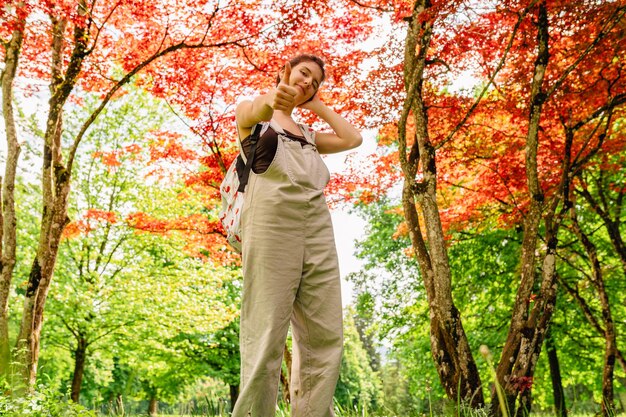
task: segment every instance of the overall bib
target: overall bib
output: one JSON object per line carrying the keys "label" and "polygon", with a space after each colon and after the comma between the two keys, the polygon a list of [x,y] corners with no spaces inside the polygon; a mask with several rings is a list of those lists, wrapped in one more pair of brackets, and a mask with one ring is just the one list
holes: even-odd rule
{"label": "overall bib", "polygon": [[241,390],[232,417],[275,417],[277,394],[284,347],[290,322],[292,327],[293,351],[290,388],[292,417],[333,417],[333,397],[339,373],[342,351],[342,309],[339,271],[331,219],[323,191],[329,180],[329,173],[313,143],[313,135],[307,133],[309,144],[304,146],[281,135],[284,131],[273,121],[271,125],[279,135],[276,153],[267,171],[261,174],[251,172],[245,195],[245,201],[242,213],[242,252],[244,283],[241,312],[240,340],[241,360]]}

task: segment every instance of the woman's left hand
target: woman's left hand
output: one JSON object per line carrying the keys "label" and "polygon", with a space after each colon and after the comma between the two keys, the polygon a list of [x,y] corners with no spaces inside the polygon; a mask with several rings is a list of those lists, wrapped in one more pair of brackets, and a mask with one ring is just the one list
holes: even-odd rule
{"label": "woman's left hand", "polygon": [[318,90],[311,100],[300,105],[298,107],[311,111],[314,113],[319,114],[319,109],[321,109],[324,105],[320,98],[320,94]]}
{"label": "woman's left hand", "polygon": [[354,126],[341,116],[335,112],[323,102],[318,91],[309,102],[303,103],[297,107],[309,110],[326,123],[332,128],[333,133],[316,132],[315,140],[317,148],[320,153],[332,153],[344,151],[355,148],[362,143],[362,137],[360,133]]}

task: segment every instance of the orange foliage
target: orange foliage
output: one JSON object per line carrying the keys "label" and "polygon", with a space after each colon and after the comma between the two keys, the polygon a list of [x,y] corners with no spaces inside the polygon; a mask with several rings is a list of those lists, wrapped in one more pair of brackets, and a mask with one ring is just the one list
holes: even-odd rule
{"label": "orange foliage", "polygon": [[197,159],[198,155],[195,151],[187,148],[183,145],[181,140],[184,136],[182,134],[173,132],[152,132],[152,139],[149,146],[150,158],[150,162],[165,160],[174,161],[193,161]]}
{"label": "orange foliage", "polygon": [[408,225],[405,220],[398,225],[398,226],[395,232],[392,237],[393,239],[397,239],[401,237],[405,237],[409,235],[409,230]]}
{"label": "orange foliage", "polygon": [[205,259],[220,264],[238,264],[239,256],[229,250],[221,224],[216,220],[210,220],[207,216],[200,214],[195,214],[167,219],[156,218],[146,213],[138,212],[129,215],[126,219],[127,224],[139,232],[146,232],[166,235],[174,235],[183,236],[186,242],[185,251],[191,256]]}
{"label": "orange foliage", "polygon": [[98,151],[94,152],[92,156],[97,159],[100,159],[103,164],[109,168],[113,168],[121,165],[119,158],[120,152],[118,149],[113,151],[108,151],[106,152],[102,151]]}
{"label": "orange foliage", "polygon": [[80,219],[70,222],[65,228],[62,235],[64,239],[69,239],[88,234],[103,224],[114,224],[118,222],[116,213],[98,209],[89,209],[82,213]]}
{"label": "orange foliage", "polygon": [[134,161],[141,159],[142,148],[137,144],[131,144],[123,147],[111,150],[100,150],[92,153],[92,157],[98,160],[110,170],[113,170],[127,160]]}
{"label": "orange foliage", "polygon": [[[469,20],[450,18],[465,13],[457,1],[435,1],[429,15],[419,19],[433,18],[436,29],[428,55],[433,61],[426,68],[422,92],[428,115],[428,136],[436,151],[439,208],[444,230],[461,229],[494,218],[503,226],[518,225],[529,204],[525,162],[531,80],[537,52],[536,25],[532,12],[522,23],[504,66],[492,87],[467,121],[456,132],[451,141],[445,142],[475,100],[471,91],[449,91],[449,84],[466,71],[472,69],[478,85],[490,76],[503,53],[519,11],[527,2],[501,2],[496,9],[473,10],[476,17]],[[548,92],[553,86],[558,87],[544,104],[540,126],[538,156],[538,169],[542,190],[549,197],[559,191],[565,147],[565,126],[583,125],[575,131],[571,154],[575,164],[599,147],[599,154],[616,155],[626,152],[626,133],[612,128],[604,134],[605,124],[590,118],[594,113],[605,116],[601,109],[614,99],[625,101],[626,83],[625,73],[626,27],[620,23],[565,77],[559,81],[568,67],[575,63],[594,39],[618,4],[552,1],[548,5],[550,24],[550,57],[543,89]],[[394,164],[381,161],[396,150],[397,125],[404,92],[401,58],[405,43],[393,40],[376,51],[380,64],[362,84],[364,101],[371,116],[368,123],[379,128],[379,144],[383,149],[378,154],[379,161],[366,161],[370,166],[387,168],[378,173],[398,180],[397,158]],[[378,192],[383,181],[360,181],[359,186]],[[624,104],[614,109],[612,121],[624,118]],[[415,129],[411,116],[407,124],[407,140],[412,140]],[[605,168],[614,170],[622,168],[618,162]],[[422,176],[418,170],[416,181]]]}
{"label": "orange foliage", "polygon": [[364,160],[355,160],[355,157],[349,157],[343,174],[333,175],[325,191],[330,205],[350,203],[370,203],[379,199],[397,184],[401,176],[397,161],[397,153],[388,153],[386,154],[372,154]]}

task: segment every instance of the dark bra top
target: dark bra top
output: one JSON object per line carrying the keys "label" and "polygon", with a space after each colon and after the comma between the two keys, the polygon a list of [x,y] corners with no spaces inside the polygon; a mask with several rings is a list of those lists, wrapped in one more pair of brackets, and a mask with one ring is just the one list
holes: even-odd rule
{"label": "dark bra top", "polygon": [[[270,125],[259,139],[255,154],[255,158],[253,162],[252,171],[257,174],[261,174],[266,171],[273,160],[275,156],[278,144],[278,134]],[[288,139],[299,142],[303,146],[309,144],[304,136],[297,135],[285,130],[285,135]],[[250,143],[249,136],[242,140],[242,144],[243,150],[247,158],[249,157]]]}

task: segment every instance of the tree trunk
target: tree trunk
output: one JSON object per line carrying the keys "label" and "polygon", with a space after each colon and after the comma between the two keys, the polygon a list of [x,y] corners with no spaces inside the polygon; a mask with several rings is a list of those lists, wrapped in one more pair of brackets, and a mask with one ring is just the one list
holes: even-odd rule
{"label": "tree trunk", "polygon": [[151,417],[156,417],[158,413],[158,400],[155,396],[151,396],[150,401],[149,399],[148,414]]}
{"label": "tree trunk", "polygon": [[13,86],[23,39],[23,30],[24,22],[18,22],[5,51],[4,68],[0,74],[2,93],[2,108],[7,145],[5,172],[2,181],[2,208],[0,212],[0,231],[2,235],[0,241],[0,377],[9,377],[10,353],[8,311],[10,290],[16,259],[16,218],[14,192],[17,167],[20,151],[13,110]]}
{"label": "tree trunk", "polygon": [[289,404],[290,403],[290,399],[289,390],[290,389],[289,378],[288,373],[285,372],[284,368],[281,367],[280,374],[280,378],[281,392],[282,400],[285,404]]}
{"label": "tree trunk", "polygon": [[[517,417],[530,415],[532,407],[532,388],[535,369],[548,328],[555,308],[557,292],[556,277],[556,235],[557,231],[550,226],[551,221],[546,220],[548,230],[546,236],[548,243],[547,252],[543,260],[540,290],[529,316],[524,320],[519,341],[519,348],[505,388],[509,409],[514,410]],[[517,409],[513,408],[519,395],[519,402]]]}
{"label": "tree trunk", "polygon": [[[30,273],[25,297],[21,323],[16,348],[16,361],[21,379],[21,385],[29,390],[35,385],[45,303],[53,274],[62,232],[68,221],[67,213],[68,197],[70,190],[70,167],[68,171],[63,164],[62,145],[61,139],[62,133],[63,107],[74,87],[85,57],[89,38],[86,27],[76,26],[74,30],[72,54],[62,77],[64,40],[63,33],[67,23],[65,19],[57,19],[52,17],[53,30],[52,56],[49,110],[44,138],[42,180],[43,211],[38,246]],[[84,0],[79,0],[76,11],[81,17],[88,10]]]}
{"label": "tree trunk", "polygon": [[282,394],[283,400],[286,404],[290,404],[290,381],[292,361],[291,352],[290,352],[287,344],[285,344],[284,351],[284,360],[286,367],[287,371],[285,372],[283,368],[281,367],[280,379],[282,387]]}
{"label": "tree trunk", "polygon": [[602,386],[602,412],[604,417],[611,417],[617,414],[616,413],[614,399],[614,389],[613,385],[615,357],[615,335],[611,333],[610,329],[606,336]]}
{"label": "tree trunk", "polygon": [[[36,382],[37,367],[39,356],[41,331],[44,317],[44,309],[58,253],[58,248],[62,232],[67,222],[67,198],[69,191],[69,177],[65,176],[61,180],[57,189],[59,197],[52,206],[52,210],[44,213],[44,220],[41,225],[47,224],[46,217],[51,217],[49,233],[41,235],[39,249],[32,266],[25,295],[22,317],[18,339],[16,345],[16,360],[23,385],[29,390]],[[45,215],[50,212],[50,216]]]}
{"label": "tree trunk", "polygon": [[116,415],[123,416],[125,415],[125,409],[124,405],[123,396],[120,392],[116,395],[115,402],[115,411]]}
{"label": "tree trunk", "polygon": [[[421,238],[418,215],[411,197],[406,197],[411,194],[405,181],[405,189],[403,201],[405,217],[408,223],[413,246],[418,254],[418,260],[426,289],[429,304],[431,321],[430,328],[431,350],[440,380],[449,398],[460,398],[475,407],[480,407],[484,402],[477,369],[466,338],[459,312],[452,301],[450,286],[447,293],[441,295],[442,281],[450,283],[450,276],[436,274],[431,266],[430,255],[425,252],[426,245]],[[439,300],[446,299],[445,303]]]}
{"label": "tree trunk", "polygon": [[80,392],[83,378],[86,361],[86,352],[88,344],[84,338],[79,338],[77,346],[74,352],[74,357],[75,363],[72,382],[71,389],[71,398],[75,403],[79,403]]}
{"label": "tree trunk", "polygon": [[549,329],[546,338],[546,351],[548,359],[553,392],[555,417],[567,417],[567,410],[566,406],[559,361],[558,362],[557,350],[552,333]]}
{"label": "tree trunk", "polygon": [[[452,299],[451,275],[445,239],[438,210],[435,150],[430,141],[428,130],[427,112],[422,97],[423,76],[433,31],[433,20],[422,20],[424,12],[431,7],[430,0],[423,0],[415,3],[408,29],[405,44],[404,79],[407,95],[398,127],[398,138],[400,149],[400,161],[404,175],[403,200],[404,215],[409,227],[409,232],[427,292],[431,321],[431,350],[440,381],[448,397],[456,401],[460,399],[476,408],[484,404],[480,378],[461,320],[460,314]],[[416,128],[416,139],[407,159],[406,124],[411,113],[414,119]],[[424,237],[420,226],[416,206],[420,208],[423,215],[426,232]],[[416,185],[417,165],[421,165],[423,180]]]}
{"label": "tree trunk", "polygon": [[[621,261],[623,272],[626,277],[626,246],[623,241],[620,230],[620,219],[618,215],[614,221],[605,222],[606,227],[611,241]],[[624,193],[623,188],[621,193]]]}
{"label": "tree trunk", "polygon": [[231,384],[229,385],[230,397],[230,405],[231,413],[233,409],[234,410],[235,405],[237,401],[239,394],[239,385],[235,385]]}
{"label": "tree trunk", "polygon": [[[534,369],[532,362],[533,354],[540,350],[542,333],[535,325],[542,311],[538,308],[539,302],[533,307],[534,319],[528,314],[532,291],[536,277],[536,253],[539,236],[539,228],[545,206],[544,196],[539,181],[537,158],[541,115],[545,97],[543,90],[543,81],[549,58],[548,43],[548,18],[545,0],[539,2],[537,18],[538,34],[538,51],[532,80],[528,132],[526,140],[526,172],[530,207],[524,221],[524,234],[522,243],[520,284],[517,293],[508,334],[496,372],[497,381],[504,389],[509,414],[517,410],[516,403],[522,387],[529,389],[528,385],[532,385]],[[492,412],[500,414],[499,400],[495,392],[492,392]],[[550,278],[544,270],[542,288],[549,288]],[[540,294],[537,300],[549,306],[551,300]],[[551,243],[546,237],[549,246],[548,251],[556,249],[556,235]],[[520,409],[528,411],[529,404],[520,404]],[[549,265],[548,258],[553,255],[547,253],[543,263]]]}

